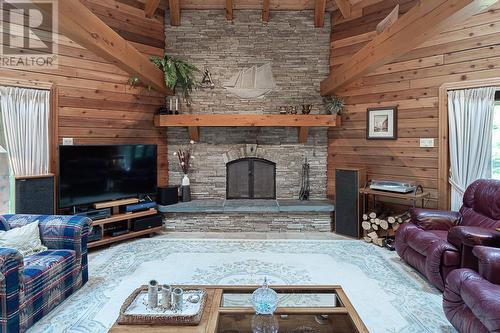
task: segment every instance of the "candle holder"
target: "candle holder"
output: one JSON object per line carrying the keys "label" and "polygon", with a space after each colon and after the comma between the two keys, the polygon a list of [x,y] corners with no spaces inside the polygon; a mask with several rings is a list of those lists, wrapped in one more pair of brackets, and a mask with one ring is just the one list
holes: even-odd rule
{"label": "candle holder", "polygon": [[183,307],[183,290],[180,288],[174,288],[172,291],[172,308],[176,311],[182,311]]}
{"label": "candle holder", "polygon": [[165,309],[170,309],[172,305],[172,287],[169,285],[163,285],[161,292],[162,297],[161,300],[161,306]]}
{"label": "candle holder", "polygon": [[149,308],[156,308],[158,305],[158,282],[155,280],[150,280],[148,286],[148,302],[147,304]]}

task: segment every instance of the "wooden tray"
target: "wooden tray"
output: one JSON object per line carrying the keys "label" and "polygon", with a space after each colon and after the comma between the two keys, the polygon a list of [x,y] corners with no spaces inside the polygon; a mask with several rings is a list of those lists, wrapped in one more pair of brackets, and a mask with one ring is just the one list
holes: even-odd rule
{"label": "wooden tray", "polygon": [[146,292],[147,294],[148,286],[144,285],[131,292],[133,293],[126,299],[121,308],[119,317],[117,323],[121,325],[178,325],[195,326],[200,323],[204,309],[207,297],[207,293],[205,289],[185,289],[184,293],[195,291],[201,292],[198,311],[194,314],[173,313],[169,311],[163,314],[160,309],[158,312],[154,313],[127,314],[127,310],[138,297],[141,293]]}

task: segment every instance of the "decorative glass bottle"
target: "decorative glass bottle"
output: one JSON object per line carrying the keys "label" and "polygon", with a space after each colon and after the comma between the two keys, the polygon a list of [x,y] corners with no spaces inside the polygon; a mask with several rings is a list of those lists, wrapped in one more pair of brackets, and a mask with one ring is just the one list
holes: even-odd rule
{"label": "decorative glass bottle", "polygon": [[277,307],[279,299],[278,295],[273,289],[269,288],[267,282],[266,277],[262,286],[253,292],[251,300],[253,307],[257,314],[273,314]]}

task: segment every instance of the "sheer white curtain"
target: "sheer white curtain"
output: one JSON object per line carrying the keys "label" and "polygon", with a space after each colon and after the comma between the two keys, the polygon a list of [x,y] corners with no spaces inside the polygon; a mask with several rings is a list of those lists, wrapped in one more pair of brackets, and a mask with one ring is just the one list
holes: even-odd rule
{"label": "sheer white curtain", "polygon": [[491,178],[492,129],[493,122],[495,87],[449,91],[448,96],[449,134],[450,162],[450,174],[449,181],[451,185],[451,210],[457,210],[461,207],[463,195],[468,185],[480,178]]}
{"label": "sheer white curtain", "polygon": [[30,89],[11,87],[0,87],[0,112],[2,117],[5,134],[6,143],[10,165],[14,176],[38,175],[47,174],[49,171],[49,132],[50,92],[44,90]]}

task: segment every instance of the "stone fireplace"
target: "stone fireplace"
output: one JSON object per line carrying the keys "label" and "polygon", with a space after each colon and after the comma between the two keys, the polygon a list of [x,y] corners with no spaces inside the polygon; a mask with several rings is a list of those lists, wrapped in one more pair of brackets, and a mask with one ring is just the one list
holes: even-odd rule
{"label": "stone fireplace", "polygon": [[[166,209],[166,225],[168,230],[193,231],[330,231],[332,207],[327,201],[327,128],[311,127],[306,143],[298,143],[298,127],[200,127],[199,139],[194,148],[194,161],[189,175],[193,202],[175,205]],[[182,26],[171,26],[166,16],[166,54],[189,61],[201,69],[199,80],[201,81],[204,69],[208,69],[215,84],[214,88],[201,88],[193,91],[191,107],[182,105],[181,113],[202,114],[278,114],[278,106],[312,104],[311,114],[325,113],[319,91],[321,81],[329,74],[329,56],[330,22],[326,19],[324,28],[314,28],[314,11],[294,12],[276,11],[269,23],[263,24],[260,11],[247,11],[231,24],[220,18],[223,12],[215,10],[196,11],[184,10]],[[235,73],[250,66],[259,66],[270,63],[277,89],[260,98],[246,99],[229,94],[223,86]],[[179,185],[183,176],[173,152],[189,143],[188,129],[180,127],[168,127],[167,132],[169,183]],[[298,202],[302,178],[302,166],[306,158],[310,165],[310,202]]]}

